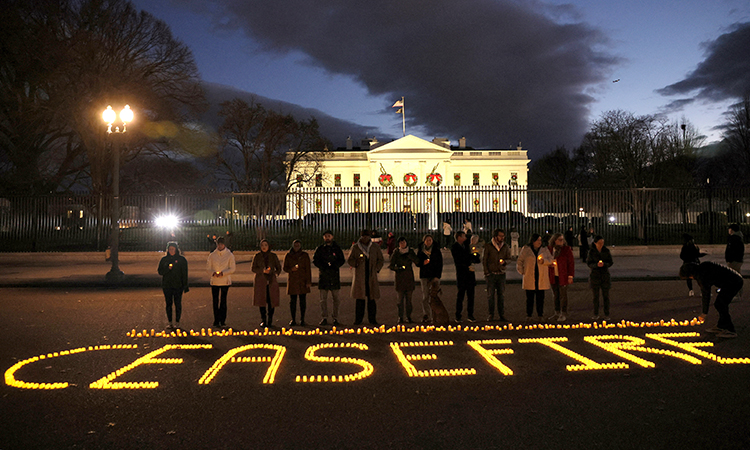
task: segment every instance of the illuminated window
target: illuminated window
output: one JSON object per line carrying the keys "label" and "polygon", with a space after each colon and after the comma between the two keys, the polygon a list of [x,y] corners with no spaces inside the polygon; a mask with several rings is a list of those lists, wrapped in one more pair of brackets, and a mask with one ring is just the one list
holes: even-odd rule
{"label": "illuminated window", "polygon": [[341,174],[335,174],[334,177],[334,186],[337,187],[341,187]]}
{"label": "illuminated window", "polygon": [[454,186],[460,186],[461,184],[461,177],[460,173],[454,173]]}
{"label": "illuminated window", "polygon": [[322,174],[316,174],[315,177],[315,187],[322,187]]}
{"label": "illuminated window", "polygon": [[479,173],[473,173],[472,181],[474,186],[478,186],[480,183]]}
{"label": "illuminated window", "polygon": [[355,173],[353,176],[353,186],[358,187],[360,186],[360,175],[359,173]]}

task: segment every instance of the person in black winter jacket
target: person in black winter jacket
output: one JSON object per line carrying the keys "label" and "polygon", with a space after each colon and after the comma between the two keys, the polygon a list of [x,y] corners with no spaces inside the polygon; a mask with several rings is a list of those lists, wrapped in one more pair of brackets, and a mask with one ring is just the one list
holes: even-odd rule
{"label": "person in black winter jacket", "polygon": [[319,277],[318,286],[320,295],[321,319],[320,326],[328,325],[328,308],[327,300],[329,291],[331,294],[333,305],[332,317],[333,321],[333,325],[338,325],[339,293],[341,287],[340,280],[340,268],[345,262],[345,258],[343,252],[339,246],[334,240],[333,231],[327,230],[323,234],[324,243],[317,248],[313,257],[313,263],[319,270]]}
{"label": "person in black winter jacket", "polygon": [[700,264],[692,263],[683,264],[680,270],[680,278],[691,278],[696,280],[702,291],[702,310],[701,319],[704,320],[709,310],[712,286],[716,286],[718,294],[714,302],[714,306],[720,316],[716,326],[705,331],[723,338],[733,338],[737,336],[729,312],[729,305],[733,298],[742,287],[744,283],[742,276],[732,269],[713,262],[704,262]]}
{"label": "person in black winter jacket", "polygon": [[[160,261],[158,268],[158,274],[162,276],[162,286],[166,304],[166,311],[168,322],[168,328],[180,328],[180,323],[182,307],[181,301],[183,292],[189,292],[188,281],[188,264],[186,259],[180,255],[180,251],[177,242],[171,241],[167,245],[166,255]],[[175,325],[173,325],[173,314],[172,307],[174,303]]]}
{"label": "person in black winter jacket", "polygon": [[[682,235],[683,241],[683,245],[680,254],[680,259],[685,263],[693,263],[700,264],[700,258],[707,255],[707,253],[700,252],[699,248],[695,243],[692,236],[686,233]],[[691,278],[687,278],[687,286],[689,290],[689,295],[690,297],[694,296],[693,286]]]}
{"label": "person in black winter jacket", "polygon": [[[726,265],[740,274],[743,263],[744,253],[744,237],[737,222],[728,226],[728,232],[729,236],[725,252],[725,257]],[[737,294],[736,300],[740,300],[742,296],[742,290],[741,288]]]}
{"label": "person in black winter jacket", "polygon": [[474,311],[474,303],[476,280],[473,264],[481,262],[477,254],[471,252],[466,234],[462,231],[455,232],[455,242],[451,248],[451,252],[456,269],[457,292],[455,316],[457,322],[461,322],[462,318],[463,302],[464,295],[467,299],[467,313],[469,322],[475,322]]}

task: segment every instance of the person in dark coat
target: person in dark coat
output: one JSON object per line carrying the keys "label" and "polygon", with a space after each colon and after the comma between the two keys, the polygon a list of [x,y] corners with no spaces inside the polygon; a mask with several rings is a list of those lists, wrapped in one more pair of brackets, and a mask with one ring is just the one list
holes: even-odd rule
{"label": "person in dark coat", "polygon": [[417,265],[420,269],[419,274],[422,292],[422,309],[423,315],[422,322],[426,323],[430,321],[431,312],[430,303],[430,289],[434,286],[439,288],[440,279],[442,275],[443,264],[443,260],[440,248],[434,242],[433,236],[428,234],[423,237],[423,240],[417,253],[418,261]]}
{"label": "person in dark coat", "polygon": [[320,304],[322,320],[320,322],[320,326],[328,325],[328,309],[327,299],[330,291],[332,299],[332,315],[333,325],[338,325],[339,297],[339,292],[341,287],[340,280],[340,268],[346,261],[343,252],[339,246],[334,240],[333,232],[327,229],[323,235],[324,243],[317,248],[313,257],[313,263],[319,270],[319,278],[318,285],[320,296]]}
{"label": "person in dark coat", "polygon": [[588,240],[588,234],[585,226],[582,226],[580,230],[579,237],[579,255],[582,262],[586,263],[589,251],[590,246]]}
{"label": "person in dark coat", "polygon": [[269,327],[273,326],[273,316],[275,308],[279,306],[280,300],[280,292],[277,278],[281,274],[282,268],[278,258],[275,253],[271,252],[270,242],[264,239],[260,242],[260,252],[254,256],[252,266],[252,270],[255,274],[254,285],[254,306],[260,307],[260,313],[262,321],[260,327]]}
{"label": "person in dark coat", "polygon": [[699,264],[693,263],[684,263],[680,269],[680,278],[695,279],[701,289],[702,295],[702,309],[701,320],[705,320],[709,310],[712,286],[716,286],[718,294],[714,302],[714,306],[720,316],[716,326],[705,331],[709,333],[713,333],[722,338],[735,338],[737,334],[729,313],[729,304],[742,287],[744,283],[742,276],[732,269],[713,262],[704,262]]}
{"label": "person in dark coat", "polygon": [[[695,243],[692,236],[686,233],[682,234],[683,244],[680,254],[680,259],[685,263],[693,263],[700,264],[700,258],[707,255],[707,253],[700,252],[699,248]],[[689,290],[688,294],[690,297],[694,296],[693,286],[691,278],[687,278],[687,286]]]}
{"label": "person in dark coat", "polygon": [[[741,268],[743,264],[744,252],[744,238],[738,223],[729,224],[728,231],[729,236],[725,252],[725,257],[726,265],[741,275]],[[742,296],[742,289],[740,289],[737,294],[737,300],[740,300]]]}
{"label": "person in dark coat", "polygon": [[575,238],[573,228],[571,225],[564,234],[564,238],[567,244],[571,248],[575,246]]}
{"label": "person in dark coat", "polygon": [[376,318],[377,308],[377,301],[380,297],[380,288],[378,275],[384,264],[384,258],[380,247],[372,243],[370,233],[364,229],[359,240],[352,246],[347,262],[354,270],[351,291],[351,296],[355,301],[355,325],[360,325],[363,319],[366,305],[368,317],[368,322],[372,325],[378,325]]}
{"label": "person in dark coat", "polygon": [[463,301],[465,296],[467,300],[467,315],[469,322],[475,322],[474,313],[474,304],[476,280],[473,264],[481,262],[477,251],[472,252],[466,234],[462,231],[455,232],[455,241],[451,248],[451,252],[456,269],[457,292],[455,316],[457,322],[462,321]]}
{"label": "person in dark coat", "polygon": [[283,270],[288,273],[287,289],[287,293],[290,297],[290,304],[291,320],[289,324],[291,327],[297,325],[296,318],[297,300],[299,297],[300,317],[300,325],[305,327],[306,296],[309,292],[312,284],[311,271],[311,264],[309,255],[302,250],[301,241],[295,240],[290,250],[285,257],[283,266]]}
{"label": "person in dark coat", "polygon": [[613,264],[613,260],[610,252],[608,248],[604,246],[604,240],[602,236],[598,235],[593,238],[593,245],[589,251],[586,263],[591,270],[589,279],[589,283],[593,293],[593,297],[594,315],[591,320],[599,320],[599,294],[601,290],[603,301],[604,315],[603,319],[607,321],[611,320],[609,316],[610,310],[610,304],[609,291],[611,287],[611,279],[609,269]]}
{"label": "person in dark coat", "polygon": [[412,301],[412,295],[416,285],[414,277],[413,265],[417,263],[418,259],[413,250],[409,248],[406,238],[402,236],[398,240],[398,246],[391,256],[390,260],[389,269],[395,271],[395,288],[398,300],[398,312],[399,318],[398,323],[413,323],[411,315],[413,310]]}
{"label": "person in dark coat", "polygon": [[180,328],[180,323],[182,307],[181,302],[182,298],[182,294],[189,291],[188,282],[188,264],[186,259],[180,255],[179,247],[177,242],[171,241],[167,244],[167,253],[160,261],[158,268],[158,274],[162,276],[162,287],[166,303],[166,311],[168,322],[168,328],[174,328],[172,319],[173,319],[172,308],[174,304],[174,310],[176,322],[176,328]]}

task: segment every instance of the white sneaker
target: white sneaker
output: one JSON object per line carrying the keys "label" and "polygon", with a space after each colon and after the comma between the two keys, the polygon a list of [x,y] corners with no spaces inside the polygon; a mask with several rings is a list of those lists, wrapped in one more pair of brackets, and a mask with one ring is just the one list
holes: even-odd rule
{"label": "white sneaker", "polygon": [[688,295],[690,296],[688,297],[693,297],[695,295],[693,290],[690,290]]}

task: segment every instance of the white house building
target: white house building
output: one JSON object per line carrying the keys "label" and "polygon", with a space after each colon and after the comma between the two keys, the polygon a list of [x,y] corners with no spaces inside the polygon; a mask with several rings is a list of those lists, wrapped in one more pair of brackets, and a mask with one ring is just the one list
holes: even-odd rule
{"label": "white house building", "polygon": [[468,212],[498,212],[517,211],[526,214],[526,190],[529,158],[521,146],[511,150],[482,150],[466,147],[466,138],[461,138],[457,147],[452,148],[448,139],[435,139],[431,142],[411,135],[386,143],[380,143],[374,139],[362,140],[362,146],[357,149],[349,138],[346,147],[327,152],[324,160],[318,163],[298,163],[291,178],[300,182],[290,192],[288,215],[298,217],[310,213],[391,212],[427,213],[461,211]]}

